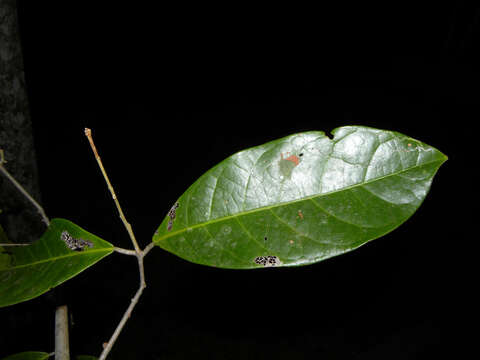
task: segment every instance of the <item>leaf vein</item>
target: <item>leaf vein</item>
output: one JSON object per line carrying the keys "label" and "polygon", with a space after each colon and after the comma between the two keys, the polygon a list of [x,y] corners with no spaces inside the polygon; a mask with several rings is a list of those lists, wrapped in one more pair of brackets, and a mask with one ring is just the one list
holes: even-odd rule
{"label": "leaf vein", "polygon": [[[210,223],[218,222],[226,220],[235,216],[243,216],[252,213],[268,210],[268,209],[295,203],[329,195],[354,188],[359,187],[366,189],[365,186],[382,180],[389,177],[395,176],[416,168],[426,166],[433,163],[441,163],[443,159],[437,159],[418,165],[415,165],[401,170],[396,173],[392,173],[362,182],[357,183],[343,188],[323,193],[319,193],[290,201],[265,206],[243,211],[241,214],[231,214],[223,217],[192,225],[187,228],[180,229],[174,232],[170,232],[155,240],[156,243],[160,242],[164,239],[171,237],[183,232],[188,231],[186,230],[204,226]],[[379,196],[373,193],[371,194],[378,197]]]}

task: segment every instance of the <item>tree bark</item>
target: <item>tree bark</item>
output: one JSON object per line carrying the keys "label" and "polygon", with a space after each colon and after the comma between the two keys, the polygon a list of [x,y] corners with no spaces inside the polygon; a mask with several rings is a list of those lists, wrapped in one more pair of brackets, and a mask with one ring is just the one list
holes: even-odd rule
{"label": "tree bark", "polygon": [[[0,149],[4,150],[5,160],[8,162],[4,165],[12,175],[36,200],[40,202],[40,194],[31,120],[29,114],[29,106],[26,90],[22,55],[18,24],[16,2],[15,0],[0,0]],[[23,243],[35,240],[45,229],[40,216],[27,200],[10,184],[8,180],[0,176],[0,224],[5,231],[10,241]]]}

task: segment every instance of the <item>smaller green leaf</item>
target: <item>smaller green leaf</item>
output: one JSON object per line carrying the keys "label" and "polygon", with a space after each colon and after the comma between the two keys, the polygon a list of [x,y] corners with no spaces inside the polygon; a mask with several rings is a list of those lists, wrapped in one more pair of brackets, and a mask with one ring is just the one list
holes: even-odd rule
{"label": "smaller green leaf", "polygon": [[113,245],[106,241],[88,232],[68,220],[56,218],[52,220],[49,227],[40,239],[28,246],[0,248],[0,307],[11,305],[37,297],[52,288],[75,276],[101,259],[113,252]]}
{"label": "smaller green leaf", "polygon": [[44,352],[40,352],[28,351],[29,352],[24,352],[11,355],[1,359],[2,360],[44,360],[48,359],[50,355],[49,354]]}
{"label": "smaller green leaf", "polygon": [[75,360],[97,360],[98,358],[93,356],[87,355],[77,355],[75,358]]}

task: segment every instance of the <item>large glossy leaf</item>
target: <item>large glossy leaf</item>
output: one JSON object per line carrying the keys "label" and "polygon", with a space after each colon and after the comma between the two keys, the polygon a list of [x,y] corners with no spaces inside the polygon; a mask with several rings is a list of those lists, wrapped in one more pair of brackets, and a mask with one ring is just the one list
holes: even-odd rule
{"label": "large glossy leaf", "polygon": [[27,246],[19,247],[5,247],[0,250],[0,307],[6,306],[31,299],[42,294],[76,275],[109,254],[113,251],[113,245],[84,230],[68,220],[62,219],[53,219],[48,229],[39,240]]}
{"label": "large glossy leaf", "polygon": [[11,355],[1,359],[2,360],[45,360],[49,358],[51,356],[47,353],[43,352],[36,352],[30,351],[28,352],[24,352]]}
{"label": "large glossy leaf", "polygon": [[270,266],[287,266],[311,264],[352,250],[395,229],[414,213],[428,193],[435,172],[447,158],[436,149],[400,133],[356,126],[349,126],[333,130],[334,138],[330,139],[322,132],[308,132],[293,135],[234,154],[204,174],[181,196],[160,225],[153,238],[155,244],[191,262],[225,268],[250,268]]}

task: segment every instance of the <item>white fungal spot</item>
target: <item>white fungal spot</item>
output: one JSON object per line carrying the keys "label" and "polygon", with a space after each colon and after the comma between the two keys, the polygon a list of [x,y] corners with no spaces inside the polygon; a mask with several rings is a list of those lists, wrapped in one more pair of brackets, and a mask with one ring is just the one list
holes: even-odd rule
{"label": "white fungal spot", "polygon": [[60,237],[62,241],[64,241],[68,248],[75,251],[82,251],[87,247],[91,248],[93,247],[93,243],[87,240],[81,239],[77,239],[73,238],[66,230],[64,231],[63,231]]}
{"label": "white fungal spot", "polygon": [[173,225],[173,221],[175,220],[176,216],[176,210],[179,206],[179,204],[180,203],[176,202],[169,211],[167,215],[170,218],[167,225],[167,231],[169,231],[172,229]]}
{"label": "white fungal spot", "polygon": [[225,235],[226,233],[226,235],[230,234],[232,230],[230,226],[223,226],[222,230]]}
{"label": "white fungal spot", "polygon": [[262,265],[265,267],[272,267],[281,265],[282,263],[278,257],[273,255],[270,255],[266,256],[260,256],[255,258],[254,261],[257,264]]}

